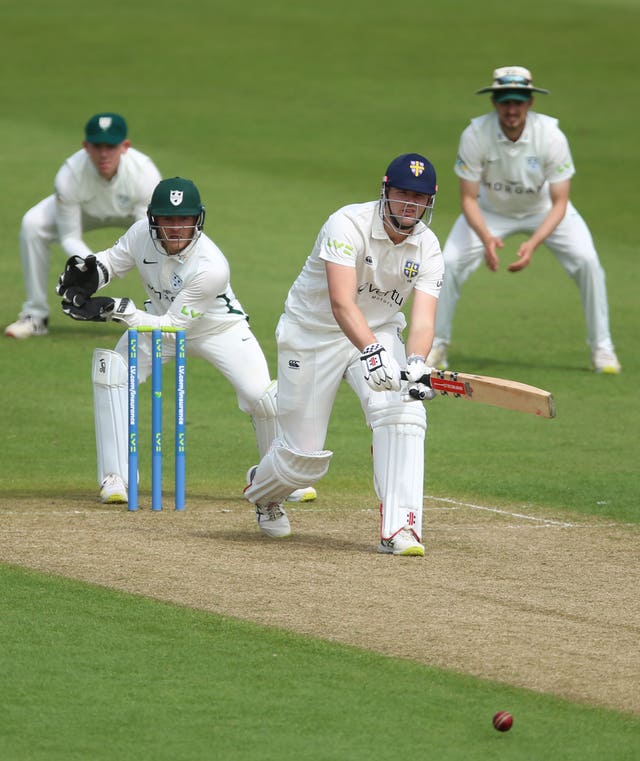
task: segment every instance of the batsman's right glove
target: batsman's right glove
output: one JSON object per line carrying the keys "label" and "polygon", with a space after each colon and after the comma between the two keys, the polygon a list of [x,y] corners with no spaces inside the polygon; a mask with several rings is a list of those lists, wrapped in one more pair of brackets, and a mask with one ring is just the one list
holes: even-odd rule
{"label": "batsman's right glove", "polygon": [[407,358],[407,367],[404,376],[408,382],[406,387],[403,391],[402,397],[404,401],[408,402],[416,400],[429,401],[435,397],[436,393],[430,386],[420,382],[426,376],[431,376],[432,368],[426,365],[425,358],[419,355],[413,354]]}

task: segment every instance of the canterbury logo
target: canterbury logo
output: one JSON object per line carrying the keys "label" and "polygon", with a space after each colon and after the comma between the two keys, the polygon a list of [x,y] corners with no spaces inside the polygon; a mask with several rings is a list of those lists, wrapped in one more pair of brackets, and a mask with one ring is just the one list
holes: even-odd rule
{"label": "canterbury logo", "polygon": [[172,205],[178,206],[182,203],[183,199],[183,191],[177,190],[170,190],[169,200]]}
{"label": "canterbury logo", "polygon": [[414,160],[410,164],[410,169],[414,176],[418,177],[424,172],[425,166],[423,162]]}

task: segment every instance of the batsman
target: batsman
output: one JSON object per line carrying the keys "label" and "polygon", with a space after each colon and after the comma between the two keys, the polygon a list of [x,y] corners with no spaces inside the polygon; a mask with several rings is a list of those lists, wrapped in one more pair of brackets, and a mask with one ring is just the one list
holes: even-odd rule
{"label": "batsman", "polygon": [[[159,181],[148,205],[147,219],[136,221],[112,247],[85,258],[73,256],[68,259],[57,286],[64,312],[75,320],[104,322],[112,319],[130,328],[145,326],[155,328],[170,327],[186,331],[187,355],[201,357],[222,373],[235,389],[239,408],[251,416],[260,455],[265,454],[276,434],[276,385],[271,379],[263,351],[248,323],[248,317],[231,288],[229,263],[223,253],[203,231],[205,212],[198,189],[192,181],[179,177]],[[126,330],[113,351],[101,348],[94,350],[92,373],[100,500],[104,503],[126,503],[128,481],[127,396],[127,335]],[[94,296],[115,278],[121,278],[136,268],[148,297],[146,310],[138,309],[131,299]],[[138,349],[138,381],[143,383],[151,373],[151,341],[148,333],[140,338]],[[175,334],[166,334],[163,343],[163,363],[175,358]],[[315,489],[302,488],[288,499],[307,501],[316,497]]]}
{"label": "batsman", "polygon": [[[314,483],[326,473],[333,453],[324,449],[330,415],[341,382],[345,380],[358,397],[367,425],[372,431],[374,484],[380,504],[381,518],[379,552],[402,556],[423,556],[422,533],[424,444],[427,422],[424,404],[413,397],[432,398],[434,391],[419,380],[430,371],[425,362],[433,340],[436,308],[443,277],[443,260],[437,238],[429,228],[437,188],[435,170],[427,158],[414,152],[394,158],[384,176],[379,200],[345,206],[332,214],[323,226],[301,272],[290,289],[276,332],[278,348],[278,414],[281,434],[253,472],[244,496],[255,505],[262,531],[276,537],[289,535],[291,526],[281,503],[291,489]],[[405,347],[403,334],[406,324],[403,308],[408,306],[409,322]],[[410,382],[401,385],[403,370]]]}

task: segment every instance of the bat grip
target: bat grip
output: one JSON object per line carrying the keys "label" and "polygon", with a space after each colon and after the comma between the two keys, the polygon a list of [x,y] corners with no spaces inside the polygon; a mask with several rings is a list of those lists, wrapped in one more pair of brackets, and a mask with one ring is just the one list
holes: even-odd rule
{"label": "bat grip", "polygon": [[[418,381],[413,381],[431,387],[431,376],[428,374],[424,374]],[[400,374],[402,380],[407,381],[408,377],[406,371],[402,370]]]}
{"label": "bat grip", "polygon": [[[425,397],[424,393],[422,393],[417,389],[409,389],[409,394],[412,398],[423,401]],[[429,374],[425,374],[416,382],[418,382],[426,386],[431,387],[431,377]],[[408,379],[406,371],[402,370],[400,374],[402,380],[407,381]]]}

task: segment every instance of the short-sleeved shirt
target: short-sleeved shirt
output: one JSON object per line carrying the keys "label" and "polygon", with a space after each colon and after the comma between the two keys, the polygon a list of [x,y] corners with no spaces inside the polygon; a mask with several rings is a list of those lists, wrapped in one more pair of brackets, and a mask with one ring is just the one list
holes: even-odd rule
{"label": "short-sleeved shirt", "polygon": [[567,139],[559,128],[557,119],[530,111],[527,115],[525,128],[520,138],[514,143],[503,134],[495,112],[472,119],[470,124],[462,133],[454,172],[461,178],[480,183],[478,203],[481,209],[514,218],[520,218],[546,212],[552,207],[548,185],[571,178],[575,171]]}
{"label": "short-sleeved shirt", "polygon": [[290,289],[285,305],[285,315],[309,329],[323,331],[341,331],[332,313],[324,262],[332,262],[356,269],[357,285],[356,303],[374,331],[403,309],[414,288],[438,298],[442,283],[444,266],[438,239],[421,221],[413,233],[396,246],[387,235],[380,214],[380,201],[345,206],[331,215],[323,226],[300,274]]}
{"label": "short-sleeved shirt", "polygon": [[153,191],[161,178],[160,172],[148,156],[133,148],[129,149],[120,156],[117,174],[109,181],[99,174],[86,150],[81,149],[67,159],[57,173],[54,183],[56,202],[56,222],[61,243],[67,255],[85,256],[92,251],[82,242],[83,222],[90,218],[92,227],[128,227],[135,221],[144,217]]}
{"label": "short-sleeved shirt", "polygon": [[108,269],[109,277],[122,277],[135,267],[138,271],[151,304],[149,313],[140,310],[128,323],[130,327],[145,325],[158,327],[173,326],[186,330],[190,339],[224,331],[231,323],[246,320],[247,316],[230,286],[230,269],[228,261],[222,252],[212,240],[202,233],[182,264],[175,256],[165,256],[157,251],[150,235],[149,226],[147,220],[139,220],[110,248],[97,253],[96,258]]}

